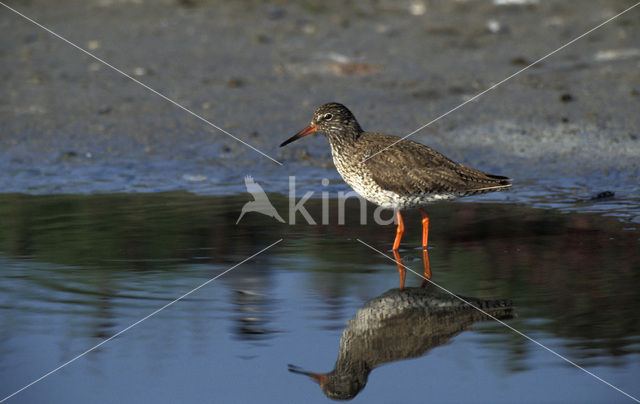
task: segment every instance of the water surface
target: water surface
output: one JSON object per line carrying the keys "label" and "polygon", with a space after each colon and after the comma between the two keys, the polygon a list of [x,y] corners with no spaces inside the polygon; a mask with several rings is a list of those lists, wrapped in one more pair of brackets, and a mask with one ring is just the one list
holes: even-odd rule
{"label": "water surface", "polygon": [[[289,364],[321,374],[334,369],[347,323],[383,297],[399,293],[396,264],[358,242],[358,238],[388,254],[395,228],[373,224],[371,208],[367,225],[359,225],[358,201],[347,201],[346,225],[308,225],[301,216],[295,226],[286,225],[252,212],[235,225],[246,196],[213,197],[177,192],[154,194],[28,196],[21,194],[0,195],[0,396],[4,397],[280,239],[280,243],[12,398],[12,402],[126,401],[323,402],[328,400],[313,380],[287,371]],[[493,203],[448,203],[432,205],[429,256],[434,282],[455,293],[477,300],[512,302],[512,312],[503,321],[629,393],[639,396],[640,319],[637,313],[640,296],[640,235],[634,223],[594,214]],[[485,321],[477,316],[459,323],[446,335],[409,343],[415,348],[406,360],[395,354],[371,371],[355,402],[630,402],[625,396],[494,321]],[[406,266],[422,272],[419,212],[408,212],[401,256]],[[407,346],[407,324],[440,315],[433,312],[393,318]],[[322,200],[311,200],[306,206],[313,218],[322,217]],[[283,196],[270,195],[278,211],[285,217],[288,202]],[[422,280],[408,273],[406,291],[419,289]],[[394,352],[393,338],[386,338],[384,348]],[[335,212],[337,202],[332,199],[329,212]]]}

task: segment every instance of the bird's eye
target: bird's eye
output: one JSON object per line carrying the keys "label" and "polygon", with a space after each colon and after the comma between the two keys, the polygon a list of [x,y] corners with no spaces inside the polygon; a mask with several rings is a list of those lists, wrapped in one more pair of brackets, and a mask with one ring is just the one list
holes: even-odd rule
{"label": "bird's eye", "polygon": [[324,113],[323,119],[327,121],[331,120],[333,117],[334,116],[330,113],[326,113],[325,115]]}

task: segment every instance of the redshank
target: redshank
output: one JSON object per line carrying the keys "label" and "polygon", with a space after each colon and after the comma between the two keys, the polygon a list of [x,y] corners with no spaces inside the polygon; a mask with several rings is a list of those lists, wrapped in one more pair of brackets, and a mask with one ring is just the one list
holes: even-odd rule
{"label": "redshank", "polygon": [[419,208],[422,215],[423,234],[422,239],[422,248],[427,249],[428,239],[429,219],[423,208],[430,202],[501,190],[511,186],[511,180],[506,177],[493,175],[456,163],[428,146],[409,140],[390,135],[364,131],[350,110],[340,103],[329,103],[319,107],[315,112],[311,124],[281,144],[282,147],[300,138],[315,132],[322,134],[328,139],[334,163],[342,178],[361,196],[373,203],[397,211],[397,231],[392,250],[397,252],[404,230],[404,226],[401,211],[411,208]]}

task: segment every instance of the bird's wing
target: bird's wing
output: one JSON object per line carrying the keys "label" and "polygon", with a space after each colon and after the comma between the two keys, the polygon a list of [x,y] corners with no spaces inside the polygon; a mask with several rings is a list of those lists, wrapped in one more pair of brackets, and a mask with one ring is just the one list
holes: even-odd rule
{"label": "bird's wing", "polygon": [[[373,180],[384,189],[388,190],[401,195],[423,193],[478,192],[510,186],[510,180],[505,177],[495,176],[454,162],[438,152],[424,145],[408,140],[403,140],[364,162]],[[400,138],[375,134],[392,143]],[[380,143],[376,141],[378,149]]]}

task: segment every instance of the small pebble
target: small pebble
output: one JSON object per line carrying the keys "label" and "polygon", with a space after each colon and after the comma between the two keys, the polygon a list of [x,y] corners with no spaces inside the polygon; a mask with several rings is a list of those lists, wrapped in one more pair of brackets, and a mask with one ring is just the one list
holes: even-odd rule
{"label": "small pebble", "polygon": [[305,24],[302,28],[303,33],[307,34],[308,35],[312,35],[316,33],[316,29],[315,25],[308,23],[310,24]]}
{"label": "small pebble", "polygon": [[489,32],[496,34],[496,33],[500,33],[506,31],[505,27],[498,21],[493,19],[487,22],[486,27]]}
{"label": "small pebble", "polygon": [[510,60],[510,64],[512,65],[519,66],[526,66],[530,64],[530,63],[526,58],[519,56],[520,57],[515,57]]}
{"label": "small pebble", "polygon": [[640,57],[640,49],[634,48],[629,48],[625,49],[614,49],[598,51],[593,58],[597,61],[610,61],[626,59],[635,58]]}
{"label": "small pebble", "polygon": [[243,79],[239,78],[231,78],[227,80],[227,86],[230,88],[239,88],[244,86],[245,84]]}
{"label": "small pebble", "polygon": [[259,44],[265,44],[271,42],[271,41],[270,37],[265,34],[259,33],[261,34],[255,34],[253,38],[253,42]]}
{"label": "small pebble", "polygon": [[414,1],[410,4],[409,11],[410,13],[415,16],[420,16],[425,14],[426,10],[426,6],[424,2],[420,1]]}
{"label": "small pebble", "polygon": [[346,28],[350,26],[350,21],[346,16],[342,15],[332,15],[331,17],[331,21],[336,24],[342,28]]}
{"label": "small pebble", "polygon": [[375,29],[376,33],[380,34],[384,34],[388,33],[391,29],[391,28],[389,25],[385,24],[377,24],[374,29]]}
{"label": "small pebble", "polygon": [[574,100],[574,97],[569,93],[565,93],[561,95],[560,100],[565,103],[570,102]]}
{"label": "small pebble", "polygon": [[133,74],[136,76],[143,76],[149,73],[148,72],[144,67],[135,67],[133,70]]}

